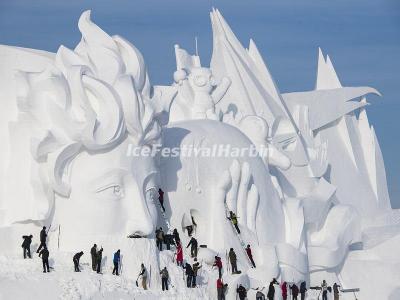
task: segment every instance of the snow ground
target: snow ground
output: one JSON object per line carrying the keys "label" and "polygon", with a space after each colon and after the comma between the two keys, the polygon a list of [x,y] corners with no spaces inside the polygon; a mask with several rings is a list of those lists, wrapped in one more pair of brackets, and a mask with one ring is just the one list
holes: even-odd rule
{"label": "snow ground", "polygon": [[[84,261],[80,264],[82,272],[78,273],[73,272],[72,253],[59,252],[50,254],[50,264],[52,268],[50,273],[42,273],[42,261],[35,252],[32,259],[24,259],[13,256],[0,256],[0,300],[23,300],[30,299],[51,300],[55,299],[66,300],[84,300],[89,299],[98,300],[102,299],[119,300],[136,299],[140,300],[155,299],[183,299],[187,300],[194,299],[216,299],[214,288],[218,272],[204,263],[198,277],[198,283],[200,287],[192,289],[186,288],[183,278],[183,270],[173,262],[174,252],[165,250],[160,253],[160,267],[167,266],[172,284],[169,291],[163,293],[160,287],[151,287],[152,290],[145,291],[135,286],[135,280],[124,275],[123,268],[121,276],[113,276],[111,268],[104,268],[102,275],[92,271],[88,262]],[[317,299],[318,291],[309,291],[308,300]],[[255,290],[249,290],[248,299],[255,299]],[[187,249],[185,249],[185,257],[188,257]],[[276,299],[280,299],[278,290]],[[229,274],[225,280],[231,279]]]}
{"label": "snow ground", "polygon": [[111,269],[105,268],[102,275],[92,271],[88,263],[84,261],[81,265],[82,272],[78,273],[73,272],[72,253],[50,253],[50,263],[51,273],[42,273],[42,261],[35,252],[32,259],[23,259],[18,257],[0,256],[0,300],[39,299],[43,300],[52,299],[68,300],[85,299],[116,299],[120,300],[131,299],[207,299],[207,284],[200,288],[189,289],[184,286],[182,269],[176,266],[172,260],[173,251],[162,251],[160,257],[160,266],[168,265],[172,286],[168,292],[162,292],[160,287],[151,287],[152,291],[146,291],[135,286],[135,279],[125,277],[122,269],[122,276],[114,276]]}

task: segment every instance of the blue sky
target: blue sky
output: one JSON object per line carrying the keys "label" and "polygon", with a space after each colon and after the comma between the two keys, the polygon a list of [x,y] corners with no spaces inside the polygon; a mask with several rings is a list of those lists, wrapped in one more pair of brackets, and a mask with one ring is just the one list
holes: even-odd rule
{"label": "blue sky", "polygon": [[109,33],[122,35],[136,45],[144,54],[153,84],[167,84],[171,82],[175,65],[173,45],[177,43],[194,52],[194,36],[198,37],[200,54],[204,65],[208,64],[211,53],[211,28],[208,14],[212,6],[219,8],[241,41],[247,45],[249,38],[254,38],[282,92],[309,90],[314,88],[318,45],[330,56],[344,86],[368,85],[376,87],[384,97],[369,99],[372,104],[368,109],[370,121],[375,127],[382,149],[386,165],[389,188],[393,206],[400,208],[400,189],[398,182],[400,171],[400,137],[399,133],[400,97],[397,90],[400,84],[400,1],[396,0],[245,0],[223,0],[219,1],[201,0],[71,0],[67,1],[49,0],[0,0],[0,43],[56,51],[61,44],[73,48],[81,38],[76,24],[82,10],[92,9],[92,19]]}

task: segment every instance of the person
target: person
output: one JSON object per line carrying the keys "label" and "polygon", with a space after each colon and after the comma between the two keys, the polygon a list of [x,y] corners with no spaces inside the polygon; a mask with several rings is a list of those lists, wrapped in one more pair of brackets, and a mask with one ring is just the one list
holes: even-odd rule
{"label": "person", "polygon": [[46,241],[47,235],[46,228],[44,225],[42,229],[40,232],[40,245],[36,252],[39,253],[42,248],[46,246]]}
{"label": "person", "polygon": [[299,293],[299,289],[295,283],[292,283],[294,284],[290,287],[292,291],[292,298],[293,300],[297,300],[298,295]]}
{"label": "person", "polygon": [[166,267],[164,267],[161,271],[160,273],[162,282],[162,288],[163,292],[164,290],[168,290],[168,285],[169,275],[168,271]]}
{"label": "person", "polygon": [[191,237],[193,232],[193,225],[189,225],[185,227],[187,231],[189,237]]}
{"label": "person", "polygon": [[193,275],[193,270],[190,264],[188,263],[186,263],[184,268],[185,270],[185,275],[187,276],[186,278],[187,282],[185,283],[187,283],[187,287],[190,288],[192,287]]}
{"label": "person", "polygon": [[164,242],[166,245],[166,249],[169,250],[170,250],[170,246],[176,244],[174,243],[174,239],[173,235],[169,234],[164,234]]}
{"label": "person", "polygon": [[192,286],[194,289],[197,285],[197,280],[198,270],[202,267],[199,262],[195,262],[192,267],[193,271],[193,275]]}
{"label": "person", "polygon": [[274,284],[277,284],[278,283],[274,277],[273,280],[270,282],[268,291],[267,296],[268,299],[270,300],[274,300],[275,294],[275,289]]}
{"label": "person", "polygon": [[159,195],[158,200],[159,200],[161,207],[164,213],[165,213],[164,200],[164,193],[162,189],[160,187],[158,191]]}
{"label": "person", "polygon": [[256,292],[256,300],[265,300],[265,296],[263,292],[262,294],[262,289],[260,292],[260,290]]}
{"label": "person", "polygon": [[215,255],[215,260],[213,266],[214,267],[215,265],[218,269],[219,274],[219,278],[222,278],[222,261],[220,257],[216,256]]}
{"label": "person", "polygon": [[43,258],[42,259],[43,269],[43,273],[46,273],[46,269],[48,273],[49,271],[50,273],[49,263],[48,258],[49,260],[49,252],[46,245],[45,245],[41,251],[39,253],[39,257]]}
{"label": "person", "polygon": [[178,232],[176,228],[173,230],[173,234],[176,246],[178,243],[180,243],[180,237]]}
{"label": "person", "polygon": [[225,294],[226,286],[228,286],[224,284],[221,278],[218,278],[217,281],[217,299],[220,300],[225,300]]}
{"label": "person", "polygon": [[96,270],[99,275],[101,273],[101,269],[102,257],[103,248],[101,248],[96,254]]}
{"label": "person", "polygon": [[120,255],[120,249],[118,249],[114,254],[113,258],[113,262],[114,266],[112,274],[118,276],[119,276],[119,271]]}
{"label": "person", "polygon": [[328,288],[327,284],[325,280],[324,279],[321,285],[322,296],[322,300],[327,300],[327,296]]}
{"label": "person", "polygon": [[238,273],[237,264],[237,257],[235,252],[233,248],[230,248],[230,250],[228,256],[231,264],[232,270],[232,274],[234,274]]}
{"label": "person", "polygon": [[96,271],[97,263],[97,246],[95,243],[94,245],[91,249],[90,252],[91,254],[92,268],[93,271]]}
{"label": "person", "polygon": [[159,251],[162,251],[163,250],[163,246],[161,245],[163,245],[164,237],[164,233],[162,229],[162,227],[158,228],[160,229],[157,229],[155,233],[156,237],[156,241],[157,249],[158,247]]}
{"label": "person", "polygon": [[80,272],[80,268],[79,265],[80,259],[84,253],[85,252],[81,251],[77,253],[73,256],[73,260],[75,272]]}
{"label": "person", "polygon": [[335,282],[333,286],[334,298],[334,300],[339,300],[339,289],[340,285],[339,285]]}
{"label": "person", "polygon": [[191,247],[191,257],[197,257],[198,247],[198,241],[193,237],[192,237],[189,242],[186,248]]}
{"label": "person", "polygon": [[305,280],[304,282],[303,280],[300,285],[300,290],[301,300],[305,300],[306,290],[307,292],[306,284]]}
{"label": "person", "polygon": [[141,265],[141,271],[139,275],[139,278],[141,275],[142,279],[142,286],[144,290],[147,290],[147,271],[143,263]]}
{"label": "person", "polygon": [[33,235],[32,234],[28,236],[25,236],[27,235],[22,236],[23,240],[24,240],[22,244],[23,252],[23,253],[24,258],[25,260],[27,255],[30,259],[31,257],[30,246],[32,242]]}
{"label": "person", "polygon": [[240,283],[239,286],[236,291],[238,295],[240,300],[242,300],[246,299],[247,295],[247,291]]}
{"label": "person", "polygon": [[288,296],[287,291],[287,283],[285,282],[283,282],[281,286],[282,294],[282,296],[283,300],[287,300],[287,294]]}
{"label": "person", "polygon": [[238,222],[236,214],[234,212],[230,211],[230,217],[228,217],[229,221],[230,219],[235,228],[238,234],[240,234],[240,230],[238,226]]}
{"label": "person", "polygon": [[180,243],[177,244],[176,261],[178,266],[183,266],[183,252],[182,247]]}
{"label": "person", "polygon": [[254,260],[253,261],[252,251],[250,247],[250,245],[247,245],[246,249],[245,249],[248,256],[250,260],[253,267],[255,268],[256,266]]}

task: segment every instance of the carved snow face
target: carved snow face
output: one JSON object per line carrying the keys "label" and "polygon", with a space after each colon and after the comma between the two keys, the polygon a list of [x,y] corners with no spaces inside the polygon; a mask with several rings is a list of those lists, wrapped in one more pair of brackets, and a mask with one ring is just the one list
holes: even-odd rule
{"label": "carved snow face", "polygon": [[[60,249],[74,249],[78,234],[88,237],[80,240],[92,241],[97,237],[125,237],[132,234],[146,236],[155,231],[156,211],[148,190],[157,186],[155,180],[156,168],[153,157],[141,157],[127,156],[128,144],[144,148],[158,143],[161,132],[161,116],[165,115],[176,92],[174,88],[158,86],[151,90],[146,68],[141,54],[135,47],[121,37],[111,37],[90,21],[90,12],[84,12],[79,21],[79,27],[82,33],[82,40],[74,51],[61,46],[55,58],[29,72],[25,71],[17,72],[14,80],[18,88],[14,98],[10,97],[7,115],[10,121],[10,134],[5,136],[12,146],[13,162],[7,171],[14,184],[7,189],[11,195],[0,211],[0,225],[10,225],[17,222],[31,223],[37,221],[60,226],[61,237]],[[26,172],[20,177],[18,171],[24,165]],[[12,188],[17,189],[19,193],[12,193]]]}
{"label": "carved snow face", "polygon": [[[146,236],[152,233],[156,225],[157,215],[156,207],[151,197],[146,197],[146,190],[155,186],[154,178],[144,176],[142,182],[138,182],[138,178],[134,170],[151,169],[152,165],[151,160],[138,160],[126,155],[129,141],[128,139],[110,151],[104,153],[92,154],[85,152],[80,153],[71,163],[67,171],[71,189],[70,198],[56,196],[55,209],[55,222],[60,225],[62,235],[61,246],[64,250],[73,247],[77,235],[91,239],[100,239],[112,236],[125,237],[132,234]],[[147,166],[141,166],[137,164],[147,164]]]}
{"label": "carved snow face", "polygon": [[194,91],[200,91],[210,93],[212,90],[215,84],[214,83],[214,79],[212,75],[211,70],[206,68],[192,68],[189,77],[189,81]]}

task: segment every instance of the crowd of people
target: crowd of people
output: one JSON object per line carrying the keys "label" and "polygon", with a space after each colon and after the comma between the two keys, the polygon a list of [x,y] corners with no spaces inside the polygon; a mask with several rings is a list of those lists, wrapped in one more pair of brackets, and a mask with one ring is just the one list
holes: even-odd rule
{"label": "crowd of people", "polygon": [[[280,284],[274,277],[268,287],[266,296],[263,292],[263,289],[259,290],[257,288],[256,296],[256,300],[274,300],[276,293],[276,286],[279,286],[281,294],[283,300],[298,300],[299,295],[301,300],[305,300],[306,294],[308,289],[305,281],[302,281],[299,286],[295,283],[288,283],[284,281]],[[318,300],[322,294],[322,300],[328,300],[328,291],[330,294],[333,290],[334,300],[339,300],[340,292],[339,290],[340,286],[335,282],[332,288],[328,286],[326,280],[323,280],[320,286],[312,287],[312,289],[320,290],[320,295],[318,295]],[[247,294],[248,290],[242,285],[240,283],[236,289],[236,292],[240,300],[248,299]],[[227,285],[220,284],[222,283],[217,281],[217,289],[227,289]],[[218,295],[218,300],[225,300],[224,294],[219,290]]]}
{"label": "crowd of people", "polygon": [[[197,281],[198,273],[202,266],[197,260],[199,244],[196,238],[192,235],[196,224],[192,217],[192,225],[184,227],[190,239],[185,248],[190,248],[190,256],[194,262],[191,264],[187,259],[184,264],[184,257],[181,239],[178,231],[176,228],[169,234],[165,234],[162,227],[156,229],[155,234],[156,246],[159,251],[163,251],[164,244],[167,250],[171,250],[171,246],[175,248],[175,252],[174,259],[177,265],[182,268],[186,277],[186,284],[187,288],[193,288],[197,287]],[[287,300],[289,290],[293,300],[297,300],[299,295],[301,300],[304,300],[307,290],[305,281],[301,282],[299,287],[294,283],[282,282],[280,285],[275,278],[269,283],[266,299],[273,300],[275,296],[275,286],[279,284],[283,300]],[[218,272],[217,287],[217,294],[218,300],[224,300],[229,285],[223,282],[223,263],[221,257],[216,254],[213,266]],[[49,251],[46,243],[47,239],[47,233],[45,225],[40,232],[40,244],[37,251],[42,260],[43,268],[44,273],[50,272],[49,259]],[[102,275],[103,247],[97,248],[96,244],[90,249],[92,270]],[[237,266],[238,259],[234,248],[230,248],[227,259],[230,264],[232,274],[240,274],[241,272]],[[33,238],[32,234],[28,236],[24,235],[22,246],[24,259],[28,258],[32,258],[30,248]],[[148,284],[148,272],[143,262],[140,268],[140,272],[136,281],[136,285],[139,286],[138,281],[141,277],[141,287],[146,291]],[[168,291],[170,283],[170,276],[166,265],[160,272],[162,291]],[[113,254],[113,275],[119,276],[120,272],[121,253],[119,249]],[[84,253],[82,250],[73,255],[74,272],[80,272],[80,260]],[[252,267],[257,268],[252,253],[251,246],[249,244],[243,249]],[[327,300],[327,293],[333,291],[324,280],[319,288],[322,295],[322,300]],[[240,300],[247,299],[247,289],[242,285],[236,286],[236,292]],[[240,232],[236,214],[230,211],[228,219],[230,219],[239,236]],[[159,188],[159,200],[162,211],[165,212],[164,201],[164,192]],[[334,299],[339,300],[339,286],[335,283],[333,286]],[[256,297],[257,300],[264,300],[265,296],[262,290],[257,290]]]}

